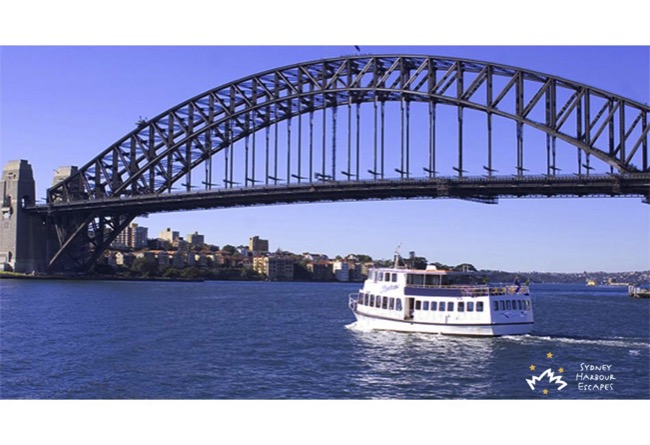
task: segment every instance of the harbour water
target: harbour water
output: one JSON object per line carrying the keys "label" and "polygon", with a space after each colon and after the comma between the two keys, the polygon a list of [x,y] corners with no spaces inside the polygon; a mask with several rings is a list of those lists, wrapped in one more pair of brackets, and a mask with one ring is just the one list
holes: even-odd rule
{"label": "harbour water", "polygon": [[[257,400],[300,399],[650,399],[650,301],[628,297],[626,288],[573,285],[532,284],[531,288],[536,324],[531,336],[491,338],[471,338],[385,332],[364,332],[355,328],[354,318],[347,306],[348,293],[358,291],[359,284],[323,283],[58,281],[2,280],[0,307],[0,395],[1,399],[236,399]],[[532,388],[528,381],[551,369],[552,377],[535,380]]]}

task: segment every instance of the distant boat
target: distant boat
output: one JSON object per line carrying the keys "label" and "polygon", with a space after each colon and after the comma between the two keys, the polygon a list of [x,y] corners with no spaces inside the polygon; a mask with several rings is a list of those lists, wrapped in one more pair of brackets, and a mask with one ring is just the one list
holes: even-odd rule
{"label": "distant boat", "polygon": [[632,283],[622,282],[615,282],[613,278],[609,278],[607,282],[607,285],[612,286],[628,286],[632,285]]}
{"label": "distant boat", "polygon": [[596,281],[589,279],[588,281],[587,279],[586,285],[589,286],[595,286],[597,285]]}
{"label": "distant boat", "polygon": [[650,289],[646,288],[643,288],[639,286],[629,285],[628,287],[628,291],[629,295],[635,298],[650,298]]}

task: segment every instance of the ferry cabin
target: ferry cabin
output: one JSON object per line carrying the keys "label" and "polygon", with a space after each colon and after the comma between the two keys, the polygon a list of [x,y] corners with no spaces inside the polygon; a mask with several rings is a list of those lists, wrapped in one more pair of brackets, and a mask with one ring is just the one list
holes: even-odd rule
{"label": "ferry cabin", "polygon": [[430,270],[394,269],[373,269],[360,292],[351,296],[351,307],[360,325],[368,328],[404,331],[464,335],[512,335],[530,333],[533,325],[533,312],[527,286],[513,285],[488,285],[480,281],[482,277],[470,273]]}

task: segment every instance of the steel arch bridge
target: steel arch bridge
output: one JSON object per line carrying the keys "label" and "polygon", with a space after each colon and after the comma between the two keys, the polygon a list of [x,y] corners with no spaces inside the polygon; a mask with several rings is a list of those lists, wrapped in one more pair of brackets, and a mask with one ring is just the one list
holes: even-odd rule
{"label": "steel arch bridge", "polygon": [[140,120],[134,129],[48,191],[48,204],[28,209],[42,216],[50,229],[49,268],[88,269],[115,238],[137,215],[161,211],[283,203],[345,200],[450,197],[493,203],[500,197],[607,196],[639,196],[650,202],[650,167],[648,157],[649,105],[569,80],[520,68],[472,60],[418,55],[362,55],[307,62],[259,73],[218,87],[190,99],[149,120]]}

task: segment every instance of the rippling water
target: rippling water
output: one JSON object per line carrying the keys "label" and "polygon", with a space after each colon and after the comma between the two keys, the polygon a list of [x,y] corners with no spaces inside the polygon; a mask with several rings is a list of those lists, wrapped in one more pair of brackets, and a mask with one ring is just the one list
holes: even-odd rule
{"label": "rippling water", "polygon": [[[650,395],[650,301],[629,298],[625,288],[560,285],[537,285],[532,288],[536,325],[531,335],[521,337],[471,338],[385,332],[365,332],[357,329],[347,305],[347,294],[359,288],[350,284],[215,282],[196,283],[29,281],[2,280],[0,310],[1,345],[0,396],[4,399],[479,399],[648,399]],[[592,382],[576,378],[586,365],[608,365],[609,371],[589,372],[615,380]],[[548,369],[568,384],[561,390],[549,380],[538,382],[532,391],[526,381]],[[584,384],[611,383],[611,389],[584,389]]]}

